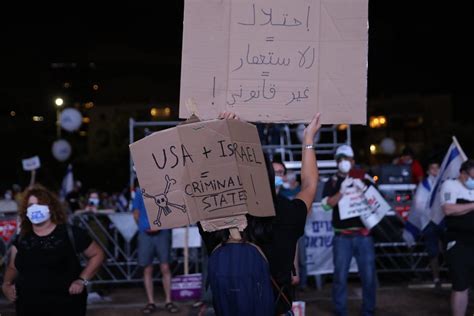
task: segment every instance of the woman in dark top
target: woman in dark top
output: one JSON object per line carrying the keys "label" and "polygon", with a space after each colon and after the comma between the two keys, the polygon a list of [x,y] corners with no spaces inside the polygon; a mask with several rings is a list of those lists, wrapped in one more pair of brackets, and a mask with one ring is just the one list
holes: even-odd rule
{"label": "woman in dark top", "polygon": [[[29,315],[78,315],[86,315],[87,292],[85,288],[88,282],[95,274],[99,268],[104,258],[102,250],[82,229],[66,226],[66,215],[57,199],[50,191],[40,186],[34,186],[26,192],[19,214],[21,222],[21,233],[15,240],[11,249],[10,261],[5,274],[2,290],[7,298],[16,303],[16,312],[18,316]],[[88,260],[86,267],[82,270],[78,257],[78,253],[83,253]]]}
{"label": "woman in dark top", "polygon": [[[294,200],[290,201],[277,196],[275,188],[275,177],[272,165],[267,159],[266,164],[272,190],[276,216],[267,218],[260,218],[247,215],[247,227],[242,234],[242,242],[249,242],[258,246],[268,261],[272,278],[277,284],[274,289],[275,295],[277,299],[276,315],[284,314],[290,310],[292,301],[291,278],[297,241],[303,234],[307,215],[311,209],[315,194],[319,177],[317,167],[316,156],[313,148],[313,140],[320,127],[320,115],[316,114],[306,128],[304,134],[301,174],[301,190]],[[209,233],[200,229],[201,235],[208,251],[211,256],[213,251],[220,245],[230,242],[236,242],[229,230],[225,230]],[[219,116],[223,119],[238,119],[234,113],[225,112]]]}

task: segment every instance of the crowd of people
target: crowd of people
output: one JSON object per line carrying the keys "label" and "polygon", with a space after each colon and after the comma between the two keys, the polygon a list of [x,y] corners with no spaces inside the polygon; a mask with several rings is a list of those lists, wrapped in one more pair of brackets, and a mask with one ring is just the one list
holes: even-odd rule
{"label": "crowd of people", "polygon": [[[132,211],[138,225],[138,263],[143,269],[143,282],[147,301],[141,312],[145,314],[155,313],[156,308],[153,279],[154,258],[159,260],[165,299],[165,309],[170,313],[179,313],[179,308],[171,299],[170,242],[171,230],[151,231],[139,183],[129,198],[127,190],[109,195],[92,189],[84,195],[80,181],[76,182],[72,191],[65,195],[63,202],[43,186],[33,185],[23,191],[17,185],[5,192],[1,207],[18,213],[20,220],[20,232],[13,240],[2,286],[3,294],[16,305],[17,315],[86,315],[87,285],[100,268],[104,257],[103,249],[85,231],[67,223],[67,215],[81,210],[90,212],[106,209],[122,212]],[[296,286],[303,290],[307,283],[304,231],[307,215],[311,212],[317,189],[320,182],[313,142],[320,127],[320,118],[317,114],[304,130],[302,145],[302,165],[300,174],[287,170],[283,162],[276,160],[272,162],[266,156],[266,163],[276,215],[267,219],[246,215],[247,224],[243,232],[233,228],[206,233],[198,223],[205,249],[206,275],[203,285],[203,298],[193,306],[198,307],[212,303],[217,315],[290,315]],[[351,260],[355,257],[362,286],[362,298],[361,315],[376,315],[377,282],[374,243],[371,232],[358,217],[342,218],[345,205],[340,202],[349,190],[364,193],[369,187],[377,185],[363,169],[357,167],[353,148],[343,144],[334,152],[338,171],[329,178],[322,190],[322,209],[332,212],[332,223],[334,234],[332,245],[333,257],[332,301],[335,315],[348,315],[347,300],[348,278]],[[430,260],[435,285],[440,286],[440,255],[444,256],[449,268],[452,285],[451,307],[454,316],[465,315],[469,289],[474,283],[474,161],[468,160],[461,165],[459,178],[445,181],[442,185],[440,196],[446,219],[440,224],[429,221],[421,234]],[[417,184],[413,208],[422,209],[427,207],[427,200],[433,191],[439,170],[439,162],[431,161],[425,172],[408,147],[394,163],[411,166],[413,183]],[[220,115],[220,119],[239,119],[234,113],[225,112]],[[80,265],[80,255],[86,258],[85,265]]]}

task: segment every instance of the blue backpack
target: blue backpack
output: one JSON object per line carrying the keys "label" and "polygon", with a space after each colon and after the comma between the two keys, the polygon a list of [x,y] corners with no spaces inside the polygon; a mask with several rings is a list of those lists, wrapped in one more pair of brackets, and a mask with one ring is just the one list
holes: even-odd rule
{"label": "blue backpack", "polygon": [[237,316],[245,315],[272,316],[275,312],[275,300],[271,280],[269,265],[266,259],[256,246],[248,243],[227,243],[215,249],[209,258],[208,269],[208,280],[212,291],[214,308],[218,316]]}

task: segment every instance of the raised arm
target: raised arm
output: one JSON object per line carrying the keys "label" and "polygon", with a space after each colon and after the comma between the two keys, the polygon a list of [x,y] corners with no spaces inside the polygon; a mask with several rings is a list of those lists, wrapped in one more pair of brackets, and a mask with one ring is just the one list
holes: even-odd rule
{"label": "raised arm", "polygon": [[[307,207],[308,212],[311,210],[315,195],[319,178],[319,174],[317,166],[316,153],[312,147],[316,133],[317,133],[321,126],[320,119],[320,114],[318,113],[313,118],[304,131],[304,137],[302,153],[301,182],[301,191],[297,194],[296,198],[303,200]],[[310,144],[312,148],[307,148]]]}

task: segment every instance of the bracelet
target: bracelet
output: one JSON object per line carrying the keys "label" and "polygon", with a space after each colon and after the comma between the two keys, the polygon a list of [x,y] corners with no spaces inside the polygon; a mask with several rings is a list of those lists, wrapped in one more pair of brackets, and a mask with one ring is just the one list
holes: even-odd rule
{"label": "bracelet", "polygon": [[310,145],[304,145],[303,148],[306,149],[313,149],[316,147],[312,144],[308,144]]}
{"label": "bracelet", "polygon": [[86,279],[81,277],[78,277],[78,280],[81,280],[84,286],[87,286],[89,283],[90,282]]}

